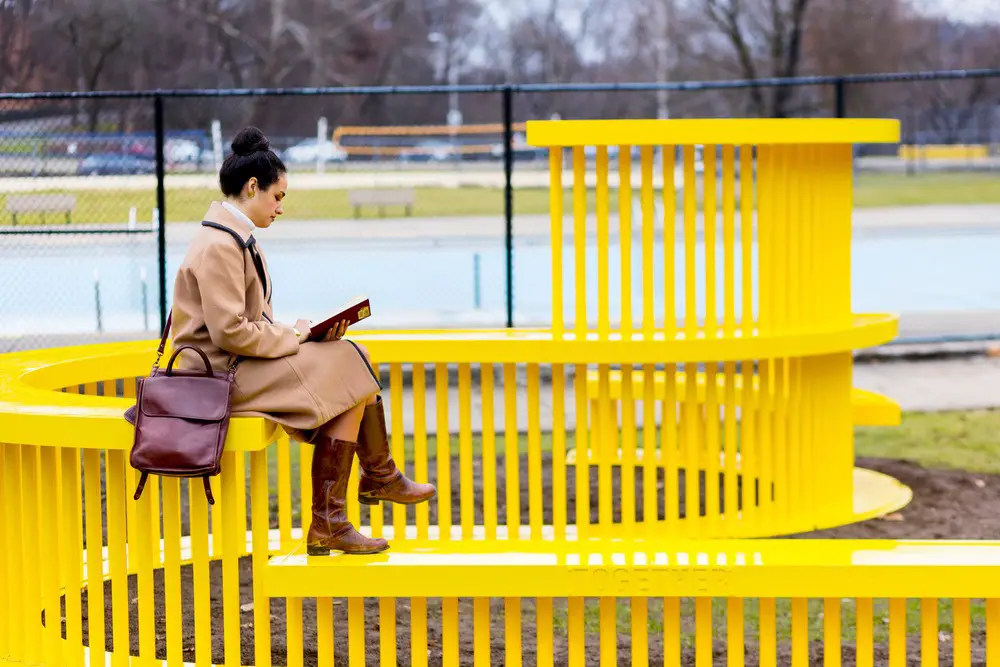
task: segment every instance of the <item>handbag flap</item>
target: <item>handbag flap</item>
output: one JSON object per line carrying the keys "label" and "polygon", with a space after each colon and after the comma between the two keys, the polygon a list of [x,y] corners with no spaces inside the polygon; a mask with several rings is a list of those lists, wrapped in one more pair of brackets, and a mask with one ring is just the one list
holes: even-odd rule
{"label": "handbag flap", "polygon": [[139,407],[143,415],[151,417],[170,417],[202,421],[219,421],[225,419],[230,410],[231,385],[228,379],[200,376],[176,376],[157,375],[143,379],[139,395]]}

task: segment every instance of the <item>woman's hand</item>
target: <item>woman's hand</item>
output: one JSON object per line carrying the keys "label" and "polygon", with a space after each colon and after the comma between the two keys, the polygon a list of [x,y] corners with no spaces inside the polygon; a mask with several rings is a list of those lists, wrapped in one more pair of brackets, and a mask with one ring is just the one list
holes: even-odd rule
{"label": "woman's hand", "polygon": [[340,340],[346,333],[348,326],[348,320],[343,320],[339,322],[327,332],[323,339],[325,341],[329,341]]}

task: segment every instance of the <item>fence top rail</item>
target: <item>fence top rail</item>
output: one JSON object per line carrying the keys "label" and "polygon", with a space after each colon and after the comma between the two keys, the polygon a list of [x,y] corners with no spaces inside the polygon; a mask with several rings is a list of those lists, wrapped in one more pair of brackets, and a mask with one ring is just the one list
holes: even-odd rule
{"label": "fence top rail", "polygon": [[283,88],[179,89],[157,89],[130,91],[62,91],[7,93],[0,94],[0,100],[71,99],[105,98],[116,99],[224,97],[362,95],[399,94],[490,93],[505,93],[629,91],[694,91],[813,85],[833,85],[971,79],[1000,77],[1000,68],[860,74],[839,76],[833,75],[737,80],[663,82],[547,83],[526,83],[439,85],[313,87]]}
{"label": "fence top rail", "polygon": [[893,143],[900,141],[900,121],[892,119],[795,118],[791,119],[656,119],[527,121],[527,144],[540,147],[636,145],[640,146],[717,144],[728,145],[818,144]]}

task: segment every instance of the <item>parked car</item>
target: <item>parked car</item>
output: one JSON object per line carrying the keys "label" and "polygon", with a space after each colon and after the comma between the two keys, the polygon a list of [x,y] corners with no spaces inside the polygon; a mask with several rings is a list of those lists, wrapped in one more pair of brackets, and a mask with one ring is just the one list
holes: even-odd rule
{"label": "parked car", "polygon": [[399,160],[409,162],[441,162],[459,158],[461,155],[451,143],[447,141],[433,139],[420,141],[413,146],[399,152]]}
{"label": "parked car", "polygon": [[120,154],[97,154],[86,157],[79,163],[77,171],[78,175],[103,175],[144,174],[155,173],[156,167],[155,160],[147,158]]}
{"label": "parked car", "polygon": [[167,161],[171,163],[188,162],[195,162],[199,160],[201,156],[201,148],[197,142],[189,139],[170,138],[166,140],[164,144],[164,156]]}
{"label": "parked car", "polygon": [[325,141],[321,143],[316,139],[308,139],[293,145],[284,151],[284,159],[291,163],[314,163],[319,158],[326,162],[343,162],[347,160],[347,153],[340,145],[330,141]]}

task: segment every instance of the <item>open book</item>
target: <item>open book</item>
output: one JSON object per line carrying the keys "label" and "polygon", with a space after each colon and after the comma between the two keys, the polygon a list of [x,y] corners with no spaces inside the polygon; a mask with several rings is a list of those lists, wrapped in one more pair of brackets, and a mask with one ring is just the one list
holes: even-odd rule
{"label": "open book", "polygon": [[371,315],[369,298],[365,296],[358,296],[349,300],[336,309],[334,314],[320,323],[311,326],[311,332],[308,340],[313,341],[321,339],[342,320],[347,320],[349,326],[355,324]]}

